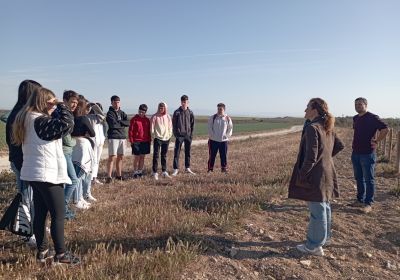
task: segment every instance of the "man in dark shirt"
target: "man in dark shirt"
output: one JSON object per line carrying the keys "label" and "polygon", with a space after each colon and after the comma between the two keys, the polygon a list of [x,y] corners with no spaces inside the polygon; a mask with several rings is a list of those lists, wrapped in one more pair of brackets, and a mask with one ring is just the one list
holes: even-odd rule
{"label": "man in dark shirt", "polygon": [[115,95],[111,97],[111,105],[107,114],[106,119],[109,128],[107,132],[108,140],[108,147],[109,157],[107,163],[107,176],[106,183],[112,183],[112,177],[113,165],[116,158],[116,180],[122,180],[122,163],[123,157],[125,153],[126,147],[126,136],[125,127],[129,127],[130,123],[128,119],[127,114],[120,109],[120,98]]}
{"label": "man in dark shirt", "polygon": [[[358,114],[353,117],[353,124],[354,134],[352,146],[353,150],[351,159],[352,159],[354,174],[357,184],[357,200],[354,205],[357,206],[363,206],[363,212],[368,213],[372,210],[371,206],[374,201],[375,183],[374,172],[375,174],[376,152],[377,143],[385,138],[388,132],[388,126],[377,116],[367,111],[367,99],[360,97],[355,100],[355,109]],[[376,131],[380,132],[375,137]]]}

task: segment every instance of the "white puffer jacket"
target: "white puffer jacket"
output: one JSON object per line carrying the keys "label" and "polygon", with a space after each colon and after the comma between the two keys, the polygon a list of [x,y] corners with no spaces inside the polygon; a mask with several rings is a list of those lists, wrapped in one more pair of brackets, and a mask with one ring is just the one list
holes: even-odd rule
{"label": "white puffer jacket", "polygon": [[25,181],[29,181],[46,182],[54,184],[70,184],[72,183],[67,173],[67,167],[62,148],[62,139],[47,141],[40,139],[35,131],[34,124],[36,118],[42,115],[41,113],[29,112],[26,117],[25,124],[25,138],[22,145],[23,157],[23,163],[21,171],[21,179]]}

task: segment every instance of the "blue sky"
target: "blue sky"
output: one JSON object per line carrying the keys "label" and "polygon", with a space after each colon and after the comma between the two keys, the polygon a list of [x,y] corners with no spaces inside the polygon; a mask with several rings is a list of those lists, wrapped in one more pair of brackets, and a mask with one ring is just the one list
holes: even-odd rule
{"label": "blue sky", "polygon": [[111,95],[116,94],[121,97],[122,107],[126,112],[134,112],[141,103],[147,103],[153,113],[159,101],[166,101],[171,109],[178,108],[181,94],[189,95],[191,108],[198,114],[209,114],[215,112],[218,101],[227,104],[227,112],[232,115],[282,116],[302,116],[307,102],[311,97],[321,97],[327,100],[334,115],[354,115],[353,100],[360,96],[367,97],[370,111],[384,117],[400,117],[400,1],[395,0],[291,1],[188,0],[174,1],[161,0],[133,1],[2,1],[0,12],[0,94],[2,98],[1,108],[11,108],[15,102],[19,83],[25,79],[34,79],[61,96],[64,89],[73,89],[86,96],[89,100],[98,101],[107,106]]}

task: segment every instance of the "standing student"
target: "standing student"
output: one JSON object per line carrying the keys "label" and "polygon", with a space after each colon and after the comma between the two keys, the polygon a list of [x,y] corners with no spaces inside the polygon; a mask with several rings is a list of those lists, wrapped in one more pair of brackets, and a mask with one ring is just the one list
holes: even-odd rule
{"label": "standing student", "polygon": [[145,155],[150,153],[151,134],[150,131],[150,121],[146,114],[148,108],[146,104],[142,104],[139,106],[138,113],[130,120],[129,135],[129,141],[131,142],[132,152],[134,156],[134,163],[133,161],[134,172],[133,177],[136,178],[143,176],[143,171]]}
{"label": "standing student", "polygon": [[[382,141],[386,136],[388,132],[388,126],[376,115],[368,112],[367,107],[368,104],[367,99],[360,97],[355,100],[355,109],[358,114],[353,117],[353,124],[354,134],[352,148],[353,149],[351,158],[353,166],[354,174],[357,184],[357,197],[354,206],[363,206],[362,210],[364,213],[368,213],[372,211],[372,204],[374,203],[375,183],[376,148],[379,141]],[[379,132],[376,138],[375,135],[378,130]]]}
{"label": "standing student", "polygon": [[[67,251],[64,242],[64,192],[63,185],[71,182],[68,176],[66,163],[62,148],[62,136],[70,132],[74,124],[72,114],[65,105],[57,101],[53,92],[45,88],[37,88],[26,104],[18,114],[13,125],[13,141],[17,146],[22,144],[23,158],[21,173],[21,179],[29,182],[32,187],[35,215],[33,222],[33,228],[36,238],[38,251],[36,256],[37,262],[45,262],[47,258],[53,257],[55,263],[76,264],[81,261]],[[52,220],[50,229],[56,255],[52,256],[48,246],[45,221],[49,211]],[[50,115],[57,108],[60,116],[56,118]]]}
{"label": "standing student", "polygon": [[297,249],[305,253],[320,256],[324,255],[323,247],[331,238],[331,207],[330,202],[334,196],[339,197],[339,192],[337,182],[337,176],[333,161],[333,157],[344,148],[343,144],[337,137],[334,131],[334,118],[329,111],[327,103],[320,98],[314,98],[309,101],[305,111],[305,117],[307,121],[303,129],[299,152],[296,163],[294,167],[289,187],[289,198],[299,199],[307,202],[310,213],[310,219],[307,234],[306,243],[297,246]]}
{"label": "standing student", "polygon": [[195,175],[195,174],[190,168],[190,161],[191,145],[193,136],[195,121],[193,112],[189,108],[189,99],[187,95],[181,95],[181,106],[174,112],[172,120],[173,126],[173,133],[175,137],[174,159],[173,164],[173,168],[174,170],[172,174],[173,176],[177,176],[179,169],[179,158],[182,145],[184,142],[185,154],[185,168],[186,172]]}
{"label": "standing student", "polygon": [[105,116],[101,103],[90,103],[90,110],[88,116],[91,123],[95,132],[95,137],[91,139],[95,142],[94,149],[94,163],[92,172],[91,176],[92,184],[100,185],[104,184],[97,179],[99,166],[101,159],[101,157],[105,140],[104,128]]}
{"label": "standing student", "polygon": [[[41,85],[37,82],[32,80],[25,80],[20,83],[18,90],[18,97],[17,102],[14,106],[7,118],[6,123],[6,142],[8,146],[9,152],[9,156],[10,166],[16,177],[17,191],[22,193],[26,203],[30,209],[31,216],[34,217],[34,209],[32,203],[32,191],[30,187],[28,182],[21,180],[20,175],[21,170],[23,161],[23,153],[21,144],[17,145],[12,142],[12,127],[15,121],[17,115],[22,109],[26,104],[28,100]],[[35,236],[33,235],[28,241],[29,246],[36,246]]]}
{"label": "standing student", "polygon": [[95,133],[87,115],[87,100],[80,94],[78,105],[74,113],[74,120],[75,124],[71,136],[76,140],[76,144],[73,149],[72,155],[72,159],[78,179],[78,183],[75,195],[76,207],[82,209],[88,209],[91,204],[86,200],[95,201],[97,200],[91,195],[91,174],[94,161],[94,157],[93,153],[94,149],[94,142],[91,138],[95,137]]}
{"label": "standing student", "polygon": [[150,121],[151,125],[151,133],[154,139],[153,142],[153,164],[152,168],[153,172],[153,176],[155,180],[158,180],[158,171],[157,173],[158,165],[158,159],[160,155],[160,148],[161,150],[161,161],[162,173],[161,175],[165,178],[171,178],[167,171],[167,155],[169,143],[172,136],[172,121],[170,116],[168,113],[167,104],[164,102],[159,103],[157,113],[152,116]]}
{"label": "standing student", "polygon": [[[72,137],[70,133],[66,133],[62,138],[63,150],[67,165],[67,171],[68,175],[71,180],[71,184],[66,184],[64,189],[65,203],[65,218],[69,220],[74,218],[75,214],[69,207],[69,203],[71,199],[73,192],[77,189],[78,180],[72,159],[72,153],[73,149],[76,144],[76,140]],[[72,90],[66,90],[63,94],[63,99],[64,103],[69,109],[72,113],[76,110],[78,104],[79,94]],[[52,114],[58,114],[58,109]]]}
{"label": "standing student", "polygon": [[215,161],[218,151],[220,155],[221,165],[221,172],[227,172],[228,165],[227,161],[228,143],[229,139],[232,135],[233,128],[233,124],[231,118],[225,114],[225,104],[219,103],[217,106],[217,113],[211,116],[208,121],[208,132],[209,138],[208,145],[209,149],[208,172],[212,172],[214,168]]}
{"label": "standing student", "polygon": [[122,180],[122,167],[123,157],[125,153],[126,147],[126,136],[125,127],[129,127],[130,123],[126,113],[120,109],[120,98],[115,95],[111,97],[111,105],[107,114],[106,119],[108,126],[108,130],[107,134],[108,138],[108,145],[109,157],[107,163],[107,176],[106,183],[112,183],[112,174],[114,162],[116,161],[116,180]]}

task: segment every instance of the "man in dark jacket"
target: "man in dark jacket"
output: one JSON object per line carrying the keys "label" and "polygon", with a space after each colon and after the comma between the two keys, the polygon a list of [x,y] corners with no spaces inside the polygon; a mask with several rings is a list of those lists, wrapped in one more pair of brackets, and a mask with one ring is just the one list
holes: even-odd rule
{"label": "man in dark jacket", "polygon": [[122,180],[122,163],[123,157],[125,153],[126,147],[126,136],[125,127],[129,127],[130,124],[128,119],[127,114],[120,109],[120,98],[115,95],[111,97],[111,102],[112,106],[109,107],[109,111],[107,113],[106,119],[108,126],[107,137],[108,135],[108,147],[109,157],[107,163],[107,170],[108,178],[106,179],[106,183],[112,183],[112,177],[113,165],[116,158],[116,180]]}
{"label": "man in dark jacket", "polygon": [[185,168],[186,172],[195,175],[195,174],[190,168],[190,155],[192,139],[194,129],[194,125],[195,121],[193,112],[188,108],[189,102],[187,95],[181,95],[181,106],[174,112],[172,121],[173,125],[173,133],[176,139],[175,141],[174,156],[173,166],[174,172],[173,170],[172,176],[177,176],[179,169],[179,159],[182,143],[184,143],[185,151]]}

